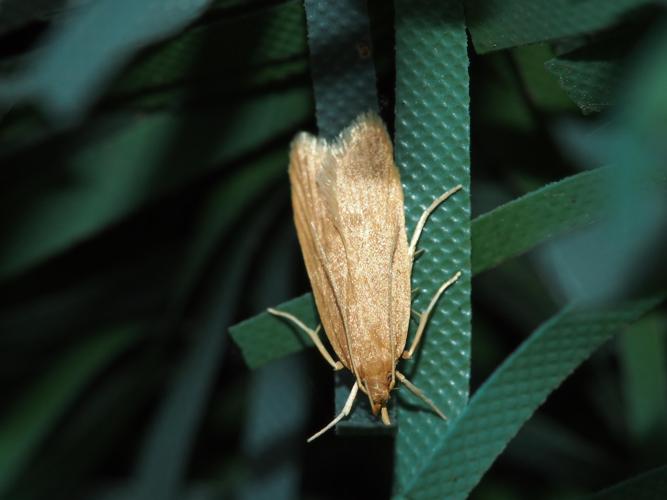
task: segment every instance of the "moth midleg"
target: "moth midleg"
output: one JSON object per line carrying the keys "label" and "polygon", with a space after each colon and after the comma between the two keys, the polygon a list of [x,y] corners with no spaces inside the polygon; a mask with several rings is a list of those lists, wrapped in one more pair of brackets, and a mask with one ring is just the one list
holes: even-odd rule
{"label": "moth midleg", "polygon": [[331,365],[334,370],[339,370],[343,368],[343,364],[339,361],[335,361],[321,341],[318,334],[321,328],[320,324],[315,330],[309,329],[306,325],[293,315],[288,313],[271,308],[266,309],[270,314],[287,319],[303,330],[310,338],[326,361]]}
{"label": "moth midleg", "polygon": [[397,370],[396,375],[400,382],[404,384],[412,393],[421,399],[436,413],[442,418],[446,420],[448,419],[444,414],[435,404],[432,400],[427,397],[424,393],[407,379],[402,373]]}
{"label": "moth midleg", "polygon": [[359,386],[357,381],[355,382],[351,390],[347,400],[342,410],[332,421],[319,431],[306,440],[309,443],[323,434],[336,425],[339,421],[348,416],[351,411],[352,407],[357,395]]}
{"label": "moth midleg", "polygon": [[414,353],[420,341],[431,314],[438,300],[445,290],[458,280],[461,275],[461,271],[457,271],[454,275],[441,285],[441,286],[432,298],[426,310],[419,315],[419,324],[415,336],[409,349],[403,352],[402,357],[404,359],[410,359]]}
{"label": "moth midleg", "polygon": [[444,193],[433,201],[429,207],[423,212],[416,225],[409,247],[409,257],[412,262],[416,256],[415,252],[417,244],[425,224],[428,218],[435,209],[452,195],[461,189],[462,189],[462,185],[458,185]]}

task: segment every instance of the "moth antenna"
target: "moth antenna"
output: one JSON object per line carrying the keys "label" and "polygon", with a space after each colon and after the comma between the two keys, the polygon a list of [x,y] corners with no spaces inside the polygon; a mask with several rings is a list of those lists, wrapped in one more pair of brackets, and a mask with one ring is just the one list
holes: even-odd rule
{"label": "moth antenna", "polygon": [[348,416],[351,411],[352,407],[357,395],[359,386],[357,382],[355,382],[351,390],[347,400],[344,406],[342,411],[332,421],[319,431],[306,440],[309,443],[316,439],[336,425],[339,421]]}
{"label": "moth antenna", "polygon": [[424,393],[407,379],[403,374],[396,370],[396,375],[399,380],[403,383],[408,390],[418,397],[423,401],[438,415],[443,419],[447,421],[447,418],[443,412],[435,405],[432,400],[427,397]]}
{"label": "moth antenna", "polygon": [[308,327],[301,321],[293,315],[273,308],[268,308],[266,311],[275,316],[283,318],[288,320],[305,332],[309,336],[311,340],[325,360],[331,365],[334,370],[339,370],[343,368],[343,364],[339,361],[335,361],[319,338],[318,333],[321,328],[320,324],[314,331]]}
{"label": "moth antenna", "polygon": [[452,195],[464,187],[461,185],[457,185],[434,200],[431,204],[422,214],[416,225],[409,247],[408,252],[411,261],[413,261],[415,257],[415,249],[425,224],[428,218],[435,209],[442,203]]}

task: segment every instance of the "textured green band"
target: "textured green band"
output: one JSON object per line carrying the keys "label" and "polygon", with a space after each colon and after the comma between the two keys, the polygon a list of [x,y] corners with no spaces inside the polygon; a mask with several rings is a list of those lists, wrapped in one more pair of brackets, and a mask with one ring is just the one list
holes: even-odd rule
{"label": "textured green band", "polygon": [[375,70],[373,64],[369,24],[365,0],[341,0],[334,2],[327,2],[319,0],[305,0],[311,70],[314,90],[318,126],[320,135],[326,137],[334,137],[355,118],[361,113],[369,110],[378,111]]}
{"label": "textured green band", "polygon": [[[469,107],[467,38],[461,1],[455,0],[396,0],[395,5],[396,33],[396,122],[395,155],[401,172],[406,200],[406,221],[410,232],[425,208],[439,195],[458,184],[464,188],[440,206],[428,221],[418,247],[426,251],[415,264],[412,289],[419,292],[413,303],[413,309],[423,311],[439,286],[456,272],[461,270],[462,276],[441,298],[431,318],[422,344],[413,362],[402,364],[401,370],[440,407],[451,420],[461,412],[467,402],[470,362],[470,221],[469,198]],[[398,490],[422,463],[425,449],[430,447],[430,441],[447,432],[448,425],[430,412],[399,407],[401,426],[397,439],[395,479]],[[403,387],[401,396],[405,400],[414,401]]]}

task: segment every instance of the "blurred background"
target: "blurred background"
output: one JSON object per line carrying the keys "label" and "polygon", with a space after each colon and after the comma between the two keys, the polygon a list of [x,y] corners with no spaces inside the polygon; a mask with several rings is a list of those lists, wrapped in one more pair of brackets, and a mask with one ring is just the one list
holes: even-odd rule
{"label": "blurred background", "polygon": [[[316,131],[303,3],[295,0],[115,0],[0,0],[0,391],[0,499],[388,498],[391,494],[393,458],[391,437],[326,437],[307,447],[304,438],[333,416],[333,381],[328,366],[311,349],[249,371],[227,332],[228,326],[309,290],[292,223],[286,172],[288,143],[298,130]],[[576,24],[596,8],[596,1],[558,0],[572,17],[571,29],[491,49],[481,41],[499,2],[466,1],[466,13],[475,44],[470,44],[472,200],[475,217],[551,182],[606,164],[615,171],[603,194],[611,202],[607,219],[592,230],[558,238],[473,279],[472,391],[539,325],[572,300],[606,301],[664,290],[667,89],[667,19],[664,2],[624,1],[597,25]],[[662,306],[606,344],[552,395],[504,452],[472,494],[475,499],[561,498],[587,494],[667,461],[666,313]],[[394,14],[390,3],[372,0],[369,6],[382,115],[392,129],[394,101]],[[528,14],[514,28],[540,27]]]}

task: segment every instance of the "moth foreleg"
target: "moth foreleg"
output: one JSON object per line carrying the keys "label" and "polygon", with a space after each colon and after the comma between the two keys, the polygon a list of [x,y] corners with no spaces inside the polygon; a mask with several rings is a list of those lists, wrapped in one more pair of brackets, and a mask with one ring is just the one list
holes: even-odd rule
{"label": "moth foreleg", "polygon": [[412,262],[416,256],[415,250],[425,224],[428,218],[435,209],[442,203],[452,195],[461,189],[462,189],[462,185],[458,185],[444,193],[433,201],[429,207],[423,212],[417,223],[408,249],[410,261]]}
{"label": "moth foreleg", "polygon": [[331,365],[334,370],[339,370],[343,368],[343,364],[339,361],[335,361],[329,353],[319,337],[318,333],[321,328],[320,324],[315,330],[309,329],[306,325],[293,315],[288,313],[271,308],[266,310],[272,315],[284,318],[290,321],[305,332],[310,338],[313,343],[327,362]]}
{"label": "moth foreleg", "polygon": [[308,444],[335,426],[339,421],[348,416],[351,411],[352,407],[357,395],[359,386],[358,387],[358,382],[355,382],[351,390],[347,400],[340,414],[335,417],[332,421],[319,431],[309,438],[307,439]]}
{"label": "moth foreleg", "polygon": [[459,271],[444,283],[440,287],[431,300],[426,310],[419,315],[419,324],[413,341],[409,349],[402,354],[403,359],[410,359],[419,344],[431,314],[438,300],[445,290],[458,280],[461,275],[461,271]]}
{"label": "moth foreleg", "polygon": [[447,420],[447,418],[443,412],[435,405],[432,400],[427,397],[424,393],[407,379],[403,374],[396,370],[396,375],[399,381],[404,384],[407,389],[422,400],[436,413],[443,419]]}

